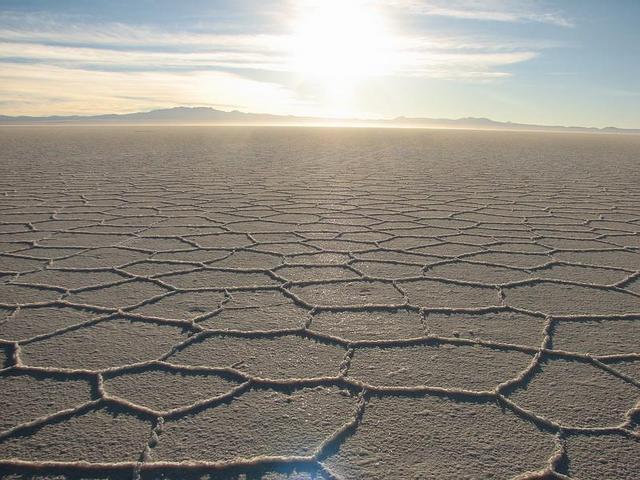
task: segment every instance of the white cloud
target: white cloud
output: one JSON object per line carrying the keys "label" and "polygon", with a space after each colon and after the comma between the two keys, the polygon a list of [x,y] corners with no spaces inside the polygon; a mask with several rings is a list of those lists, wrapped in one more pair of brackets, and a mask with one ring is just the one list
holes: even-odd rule
{"label": "white cloud", "polygon": [[19,58],[42,63],[51,63],[67,66],[112,69],[134,69],[138,70],[183,68],[188,69],[215,68],[246,68],[276,71],[280,71],[285,68],[283,59],[277,56],[255,51],[246,51],[242,52],[222,50],[214,50],[206,52],[171,52],[132,50],[122,50],[106,48],[86,47],[74,47],[22,42],[0,42],[0,58]]}
{"label": "white cloud", "polygon": [[556,11],[541,11],[533,2],[520,0],[393,0],[389,0],[394,7],[410,11],[415,14],[431,16],[437,16],[484,21],[513,22],[532,22],[548,24],[563,27],[573,27],[572,22]]}
{"label": "white cloud", "polygon": [[405,71],[406,75],[415,77],[420,76],[435,78],[443,78],[477,80],[487,81],[487,80],[503,78],[511,76],[509,72],[501,71],[499,67],[527,61],[537,56],[536,52],[524,51],[522,52],[490,53],[428,52],[413,55],[416,64],[411,68]]}
{"label": "white cloud", "polygon": [[[0,60],[18,58],[24,61],[67,67],[107,70],[164,70],[249,69],[271,72],[292,73],[290,50],[291,38],[286,35],[262,37],[253,37],[249,35],[229,36],[175,34],[152,32],[147,35],[147,44],[138,43],[137,36],[129,43],[119,33],[111,37],[104,31],[90,37],[85,34],[59,32],[51,34],[42,31],[31,35],[26,32],[13,36],[0,33]],[[452,77],[459,78],[467,70],[475,77],[479,70],[486,70],[529,60],[537,54],[522,45],[511,45],[485,39],[481,40],[459,36],[455,37],[419,36],[396,36],[388,47],[386,54],[393,58],[391,69],[387,74],[395,75],[428,76],[432,66],[438,65],[438,77],[446,77],[446,67],[450,65]],[[73,40],[73,44],[61,45],[62,39]],[[119,38],[118,42],[104,41],[105,38]],[[159,45],[171,45],[173,49],[165,50]],[[198,46],[198,48],[175,48],[182,47]]]}
{"label": "white cloud", "polygon": [[208,49],[212,47],[242,50],[246,49],[267,51],[281,43],[286,38],[282,35],[268,34],[222,34],[195,32],[167,32],[166,30],[142,25],[127,25],[119,23],[70,23],[63,21],[44,21],[40,23],[34,20],[24,25],[11,26],[4,24],[2,15],[0,13],[0,38],[7,40],[62,44],[69,46],[98,46],[156,48],[170,48],[178,50]]}
{"label": "white cloud", "polygon": [[[0,104],[4,114],[78,113],[119,112],[177,105],[233,105],[245,110],[287,113],[308,113],[310,105],[299,99],[309,97],[308,92],[296,91],[297,72],[292,61],[292,46],[295,37],[285,24],[277,33],[253,35],[249,30],[234,34],[210,32],[173,31],[148,25],[89,22],[86,18],[61,17],[35,13],[24,15],[0,13]],[[482,37],[452,34],[447,36],[421,32],[396,33],[382,52],[392,60],[383,75],[463,80],[471,82],[495,81],[511,76],[507,66],[532,60],[545,45],[539,42],[534,47],[513,39],[492,38],[490,33]],[[504,1],[451,0],[447,1],[389,0],[380,8],[378,0],[364,0],[374,8],[393,9],[404,16],[412,13],[505,21],[537,21],[561,25],[560,17],[528,10],[516,0]],[[251,70],[251,76],[239,74]]]}
{"label": "white cloud", "polygon": [[3,109],[4,114],[29,115],[56,114],[62,112],[69,114],[93,114],[109,112],[126,112],[181,105],[206,105],[231,107],[245,110],[284,113],[301,107],[289,91],[276,84],[254,81],[224,72],[114,72],[94,71],[46,65],[28,65],[17,63],[1,63],[0,68],[0,103],[10,107]]}

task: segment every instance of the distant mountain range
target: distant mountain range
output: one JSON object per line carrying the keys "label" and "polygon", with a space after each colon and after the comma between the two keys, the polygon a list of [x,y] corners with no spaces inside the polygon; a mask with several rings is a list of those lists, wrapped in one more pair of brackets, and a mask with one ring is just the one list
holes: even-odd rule
{"label": "distant mountain range", "polygon": [[125,114],[109,114],[89,116],[49,116],[45,117],[0,115],[0,125],[91,124],[181,125],[289,125],[403,127],[471,129],[534,131],[613,133],[640,134],[640,129],[626,129],[613,127],[597,128],[573,126],[554,126],[500,122],[484,118],[473,118],[447,119],[399,117],[392,119],[365,120],[361,119],[341,119],[248,113],[237,111],[228,112],[208,107],[176,107],[151,111]]}

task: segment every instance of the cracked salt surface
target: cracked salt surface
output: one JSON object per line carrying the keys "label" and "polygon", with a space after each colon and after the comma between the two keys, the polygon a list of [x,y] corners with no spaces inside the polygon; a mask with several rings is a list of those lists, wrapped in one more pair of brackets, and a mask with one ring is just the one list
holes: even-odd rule
{"label": "cracked salt surface", "polygon": [[637,137],[440,131],[223,128],[49,128],[0,130],[2,168],[0,217],[0,475],[9,478],[208,478],[215,479],[536,478],[633,479],[640,470],[640,205]]}

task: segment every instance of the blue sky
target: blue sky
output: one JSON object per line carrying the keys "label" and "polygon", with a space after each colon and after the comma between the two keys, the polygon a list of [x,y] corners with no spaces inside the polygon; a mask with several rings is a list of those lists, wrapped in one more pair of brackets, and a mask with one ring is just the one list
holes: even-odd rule
{"label": "blue sky", "polygon": [[0,114],[29,115],[119,113],[183,105],[205,105],[223,109],[284,114],[368,117],[421,116],[447,118],[472,116],[527,123],[597,126],[640,127],[640,3],[636,0],[423,0],[212,0],[106,0],[98,2],[74,0],[0,0]]}

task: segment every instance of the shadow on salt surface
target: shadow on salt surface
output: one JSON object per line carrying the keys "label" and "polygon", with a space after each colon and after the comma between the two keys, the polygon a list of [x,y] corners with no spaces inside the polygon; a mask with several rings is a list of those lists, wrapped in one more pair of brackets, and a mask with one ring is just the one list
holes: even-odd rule
{"label": "shadow on salt surface", "polygon": [[638,401],[638,387],[585,361],[546,356],[543,360],[533,371],[526,381],[510,389],[505,394],[520,407],[565,427],[577,427],[596,428],[615,427],[625,422],[627,412],[631,410]]}
{"label": "shadow on salt surface", "polygon": [[24,426],[14,431],[0,442],[0,458],[30,462],[78,462],[103,463],[137,462],[148,442],[153,425],[153,418],[131,413],[119,405],[110,405],[106,408],[87,405],[41,424]]}
{"label": "shadow on salt surface", "polygon": [[286,387],[278,390],[268,389],[252,389],[219,403],[215,407],[198,409],[176,418],[167,418],[162,428],[161,440],[150,453],[150,462],[182,462],[186,461],[205,462],[250,463],[249,459],[270,457],[276,459],[288,458],[294,462],[298,459],[311,462],[315,452],[349,421],[353,419],[357,398],[347,391],[334,387],[314,387],[296,388]]}
{"label": "shadow on salt surface", "polygon": [[571,478],[578,478],[582,480],[629,479],[637,478],[637,474],[640,470],[640,439],[627,436],[612,434],[595,434],[571,435],[567,437],[566,444],[567,455],[564,462],[559,465],[558,472],[567,475]]}
{"label": "shadow on salt surface", "polygon": [[156,480],[160,478],[164,480],[332,480],[332,477],[323,473],[320,467],[297,462],[292,462],[291,464],[281,465],[276,464],[272,465],[262,465],[251,467],[240,467],[227,469],[225,472],[213,472],[209,469],[195,469],[189,472],[179,468],[171,469],[164,469],[157,471],[150,470],[141,472],[140,480]]}
{"label": "shadow on salt surface", "polygon": [[94,399],[96,394],[93,380],[83,376],[72,376],[64,374],[14,371],[4,373],[0,378],[0,429],[0,433],[17,426],[61,411],[71,409]]}
{"label": "shadow on salt surface", "polygon": [[10,345],[0,344],[0,368],[4,368],[9,367],[12,363],[11,357],[13,352],[13,348]]}
{"label": "shadow on salt surface", "polygon": [[524,473],[544,470],[556,447],[552,433],[539,430],[536,426],[519,418],[511,411],[502,409],[492,401],[472,401],[438,396],[396,395],[390,396],[372,396],[367,405],[362,420],[355,433],[334,448],[323,462],[341,478],[376,480],[397,478],[512,478]]}

